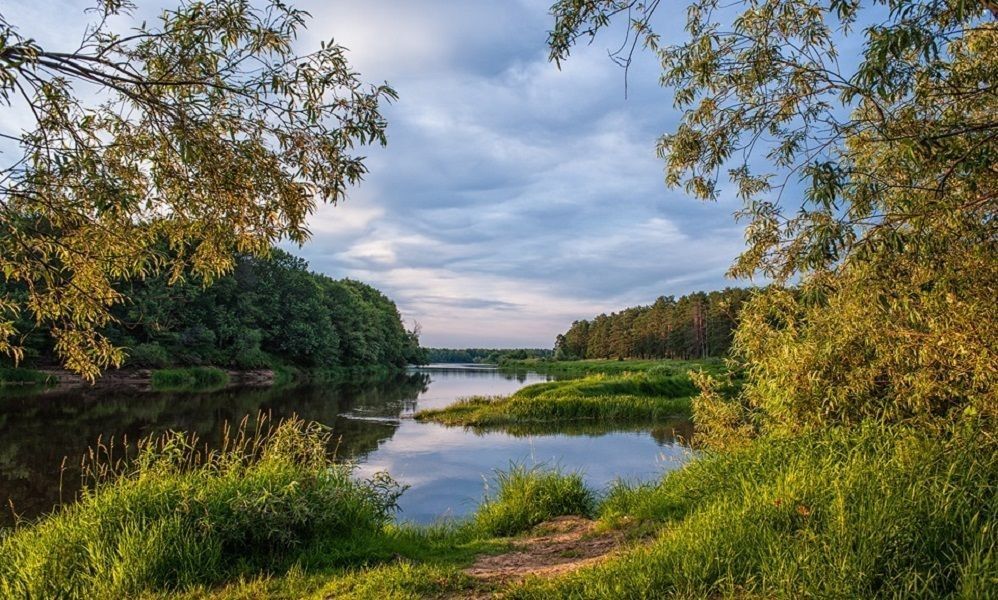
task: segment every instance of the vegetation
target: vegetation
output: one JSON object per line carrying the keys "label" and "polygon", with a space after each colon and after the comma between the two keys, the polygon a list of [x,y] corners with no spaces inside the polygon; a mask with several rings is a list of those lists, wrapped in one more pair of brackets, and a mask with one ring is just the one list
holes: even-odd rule
{"label": "vegetation", "polygon": [[198,441],[176,433],[145,441],[136,459],[119,471],[112,458],[97,451],[89,470],[95,481],[79,502],[30,527],[21,527],[0,541],[0,591],[6,597],[134,597],[147,590],[171,590],[224,581],[240,572],[287,568],[310,553],[348,553],[358,538],[379,532],[389,521],[401,488],[385,476],[363,483],[352,479],[348,468],[329,461],[326,435],[315,426],[291,419],[273,430],[237,431],[222,451],[206,453],[198,449]]}
{"label": "vegetation", "polygon": [[719,373],[724,371],[724,363],[719,359],[695,360],[639,360],[635,359],[621,360],[610,360],[602,359],[565,361],[530,359],[524,360],[508,360],[501,363],[502,369],[510,371],[531,371],[565,377],[580,377],[593,374],[617,375],[650,371],[654,371],[660,374],[682,375],[691,370],[703,370]]}
{"label": "vegetation", "polygon": [[496,493],[491,496],[487,495],[475,514],[473,524],[480,534],[486,536],[509,536],[524,532],[535,525],[559,516],[569,515],[592,516],[596,505],[596,496],[584,483],[579,473],[566,474],[556,470],[547,470],[535,467],[530,469],[514,464],[508,471],[497,472],[495,476]]}
{"label": "vegetation", "polygon": [[[982,421],[974,420],[940,431],[869,424],[783,438],[770,435],[740,449],[708,453],[651,485],[616,484],[602,496],[586,488],[578,475],[518,467],[495,477],[495,490],[468,523],[419,529],[388,522],[399,489],[386,480],[353,482],[344,467],[327,463],[322,433],[296,422],[281,427],[262,444],[241,444],[196,466],[191,445],[175,435],[148,447],[128,469],[106,478],[83,501],[37,523],[19,528],[0,541],[0,593],[5,597],[44,596],[91,597],[95,594],[233,598],[266,596],[370,598],[480,595],[494,591],[516,598],[686,596],[732,597],[786,595],[797,597],[987,597],[995,584],[998,513],[995,494],[998,453]],[[599,517],[601,528],[630,530],[633,543],[601,563],[559,576],[497,583],[479,581],[461,572],[478,554],[504,551],[507,536],[562,514]]]}
{"label": "vegetation", "polygon": [[[282,366],[306,369],[397,367],[423,360],[416,332],[406,331],[395,304],[375,289],[357,281],[334,279],[308,271],[307,262],[275,248],[267,258],[239,256],[234,271],[216,279],[210,286],[198,281],[170,281],[162,275],[127,284],[129,300],[110,311],[115,320],[100,332],[124,352],[124,365],[149,368],[213,366],[238,369],[270,368]],[[50,364],[57,359],[57,341],[43,333],[27,337],[22,345],[25,361],[30,364]],[[162,382],[176,374],[163,373],[155,375]]]}
{"label": "vegetation", "polygon": [[[580,36],[593,36],[615,18],[628,18],[632,31],[662,60],[663,78],[684,116],[659,142],[668,184],[702,199],[716,199],[723,184],[717,176],[724,171],[745,205],[739,216],[746,221],[747,248],[730,270],[734,276],[765,275],[776,283],[744,305],[732,350],[747,369],[747,382],[736,399],[709,392],[702,403],[729,403],[709,411],[726,419],[717,429],[796,432],[871,419],[884,422],[951,421],[964,412],[996,416],[995,387],[998,382],[997,241],[993,224],[998,181],[998,111],[995,6],[988,2],[953,3],[913,0],[868,3],[771,0],[761,3],[744,2],[721,10],[715,0],[694,1],[686,15],[686,36],[664,46],[650,23],[658,2],[558,0],[553,8],[556,20],[550,39],[552,60],[562,61]],[[838,59],[841,47],[856,48],[847,61]],[[783,286],[797,279],[799,289],[793,293]]]}
{"label": "vegetation", "polygon": [[305,222],[318,200],[336,203],[367,172],[355,146],[386,141],[380,105],[396,97],[390,86],[365,86],[348,64],[344,48],[330,42],[307,54],[295,53],[308,14],[276,0],[251,5],[241,0],[208,0],[204,2],[184,1],[148,22],[131,19],[131,2],[97,1],[77,47],[46,49],[0,16],[0,101],[18,104],[30,118],[16,142],[22,151],[0,170],[0,270],[8,286],[0,292],[0,352],[20,357],[19,336],[29,331],[16,323],[25,319],[51,334],[56,355],[65,366],[89,378],[124,359],[124,352],[101,331],[115,319],[109,310],[130,297],[117,283],[159,275],[173,284],[187,271],[208,282],[235,268],[234,253],[265,255],[281,238],[300,243],[309,238]]}
{"label": "vegetation", "polygon": [[554,351],[546,349],[498,349],[476,348],[459,349],[441,348],[427,348],[425,358],[426,363],[471,363],[498,364],[508,360],[539,359],[550,358]]}
{"label": "vegetation", "polygon": [[692,359],[727,356],[741,308],[751,294],[750,289],[728,288],[722,291],[698,292],[675,299],[671,296],[658,298],[652,305],[629,308],[610,315],[602,314],[591,320],[574,321],[568,331],[556,338],[555,357],[562,360],[622,358],[649,358]]}
{"label": "vegetation", "polygon": [[0,386],[11,385],[43,385],[51,382],[52,378],[50,375],[34,370],[22,368],[4,368],[0,367]]}
{"label": "vegetation", "polygon": [[684,374],[673,374],[668,367],[631,374],[610,376],[598,374],[579,379],[539,383],[524,387],[510,396],[500,397],[473,397],[464,399],[442,409],[420,411],[415,415],[416,420],[433,421],[451,425],[490,427],[538,422],[558,422],[582,420],[596,420],[612,422],[641,421],[648,424],[690,412],[690,399],[697,391],[690,378]]}
{"label": "vegetation", "polygon": [[760,440],[741,450],[701,458],[650,486],[619,486],[610,491],[599,510],[603,519],[612,523],[639,522],[655,539],[603,564],[562,577],[533,580],[509,593],[512,598],[753,597],[988,597],[994,590],[998,544],[995,476],[998,471],[994,444],[973,424],[940,438],[934,432],[870,425],[852,429],[834,428],[798,438]]}

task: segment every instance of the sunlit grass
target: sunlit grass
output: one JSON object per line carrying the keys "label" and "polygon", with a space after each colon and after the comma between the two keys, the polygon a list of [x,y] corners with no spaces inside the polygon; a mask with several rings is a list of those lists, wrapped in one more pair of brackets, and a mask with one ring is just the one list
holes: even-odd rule
{"label": "sunlit grass", "polygon": [[483,427],[533,422],[592,420],[611,422],[638,421],[655,422],[675,416],[689,413],[691,404],[690,397],[696,393],[693,383],[686,374],[665,374],[653,370],[639,373],[612,376],[592,375],[579,379],[539,383],[528,386],[509,396],[465,398],[443,409],[419,411],[415,419],[439,422],[446,425],[459,425]]}

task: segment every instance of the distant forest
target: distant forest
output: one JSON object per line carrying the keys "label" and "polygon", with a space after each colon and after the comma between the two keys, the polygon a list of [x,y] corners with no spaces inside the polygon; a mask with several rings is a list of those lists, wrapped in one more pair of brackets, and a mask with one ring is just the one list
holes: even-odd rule
{"label": "distant forest", "polygon": [[660,358],[691,359],[723,356],[728,352],[741,307],[753,290],[742,288],[728,288],[721,291],[699,292],[677,298],[670,296],[659,297],[652,305],[629,308],[609,315],[602,314],[591,320],[575,321],[567,332],[556,337],[555,356],[558,360],[624,358]]}
{"label": "distant forest", "polygon": [[497,364],[502,360],[519,360],[531,358],[551,358],[555,351],[548,349],[498,349],[476,348],[459,349],[443,348],[425,348],[427,363],[472,363]]}
{"label": "distant forest", "polygon": [[[416,332],[406,331],[394,302],[369,285],[348,279],[338,280],[309,271],[305,260],[275,249],[269,258],[239,257],[234,271],[206,286],[191,280],[169,284],[165,276],[125,283],[129,303],[115,307],[116,322],[103,331],[114,343],[128,349],[124,366],[151,367],[208,365],[244,369],[289,365],[301,367],[401,366],[425,361]],[[26,365],[57,364],[50,335],[37,329],[24,340]]]}

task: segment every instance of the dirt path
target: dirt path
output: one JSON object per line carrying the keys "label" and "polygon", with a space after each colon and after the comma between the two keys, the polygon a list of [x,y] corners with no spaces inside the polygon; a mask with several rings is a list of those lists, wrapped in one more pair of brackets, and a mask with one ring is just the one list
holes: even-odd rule
{"label": "dirt path", "polygon": [[566,516],[543,523],[534,528],[530,536],[514,541],[514,550],[503,554],[481,557],[463,572],[479,580],[493,583],[507,583],[522,579],[530,575],[546,576],[559,574],[598,562],[622,545],[624,536],[619,532],[597,532],[594,521],[580,517]]}

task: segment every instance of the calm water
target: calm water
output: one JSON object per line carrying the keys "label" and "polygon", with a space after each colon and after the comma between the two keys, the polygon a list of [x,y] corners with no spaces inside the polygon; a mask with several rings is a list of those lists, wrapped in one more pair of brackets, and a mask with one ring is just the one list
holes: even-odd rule
{"label": "calm water", "polygon": [[477,431],[416,422],[410,418],[417,409],[442,407],[464,396],[508,394],[525,385],[547,380],[542,374],[504,374],[493,369],[434,366],[418,369],[393,381],[375,384],[326,386],[289,389],[234,388],[211,393],[161,393],[98,389],[50,390],[40,394],[0,397],[0,519],[0,526],[14,521],[8,506],[11,502],[19,515],[28,518],[45,513],[62,499],[71,500],[79,486],[78,458],[98,440],[133,439],[170,429],[196,432],[209,443],[217,442],[223,425],[265,411],[277,418],[295,415],[331,426],[337,442],[337,457],[357,462],[357,476],[366,477],[383,470],[410,487],[402,497],[400,519],[424,523],[443,517],[461,517],[475,508],[494,469],[508,468],[511,463],[556,465],[583,472],[592,486],[603,487],[618,478],[632,480],[653,478],[685,461],[688,451],[676,442],[676,435],[689,438],[689,422],[665,423],[653,429],[606,430],[583,424],[551,430]]}

